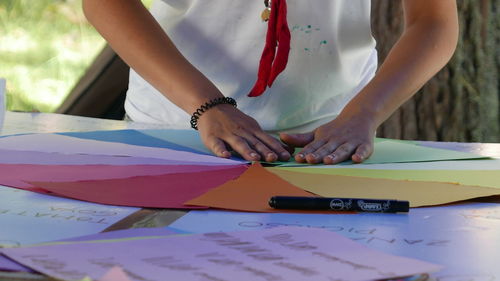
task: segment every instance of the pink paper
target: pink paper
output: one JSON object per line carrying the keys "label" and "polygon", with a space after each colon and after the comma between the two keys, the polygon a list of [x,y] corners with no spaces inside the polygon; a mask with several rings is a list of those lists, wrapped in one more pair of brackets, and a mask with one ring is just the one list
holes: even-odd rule
{"label": "pink paper", "polygon": [[15,164],[11,165],[7,164],[0,164],[0,184],[2,185],[26,189],[30,189],[35,187],[27,182],[31,181],[50,182],[57,182],[89,180],[97,180],[123,178],[138,176],[160,175],[178,173],[189,173],[205,171],[211,171],[223,169],[227,169],[228,166],[184,165],[135,165],[123,166],[101,165],[43,165]]}
{"label": "pink paper", "polygon": [[131,281],[131,280],[122,268],[118,266],[114,266],[116,267],[113,267],[102,277],[97,280],[99,281]]}
{"label": "pink paper", "polygon": [[77,181],[63,182],[29,182],[34,186],[45,190],[51,192],[55,195],[104,204],[127,206],[161,208],[186,208],[193,209],[197,207],[186,207],[183,203],[191,199],[195,198],[216,187],[228,181],[236,178],[248,168],[244,165],[239,165],[211,171],[192,172],[122,178],[118,179]]}

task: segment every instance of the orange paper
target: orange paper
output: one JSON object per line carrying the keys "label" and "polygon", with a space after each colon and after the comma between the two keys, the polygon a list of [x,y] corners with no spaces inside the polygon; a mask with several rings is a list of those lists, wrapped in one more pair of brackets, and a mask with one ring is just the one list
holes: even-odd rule
{"label": "orange paper", "polygon": [[[238,178],[230,181],[200,196],[185,203],[187,205],[192,205],[243,211],[262,212],[287,212],[284,210],[278,210],[271,208],[268,204],[269,199],[273,196],[300,196],[311,197],[315,196],[287,182],[264,168],[259,163],[255,163]],[[316,210],[311,212],[319,213]],[[302,213],[309,211],[300,211]]]}

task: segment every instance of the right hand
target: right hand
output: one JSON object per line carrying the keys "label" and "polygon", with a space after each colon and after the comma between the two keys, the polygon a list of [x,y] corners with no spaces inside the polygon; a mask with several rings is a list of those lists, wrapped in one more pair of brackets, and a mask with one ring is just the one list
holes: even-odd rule
{"label": "right hand", "polygon": [[249,161],[261,161],[273,162],[278,160],[283,161],[288,161],[291,155],[284,144],[269,135],[262,130],[256,120],[245,114],[233,106],[225,104],[220,104],[204,112],[198,121],[198,127],[202,141],[214,154],[220,157],[229,158],[231,155],[230,148]]}

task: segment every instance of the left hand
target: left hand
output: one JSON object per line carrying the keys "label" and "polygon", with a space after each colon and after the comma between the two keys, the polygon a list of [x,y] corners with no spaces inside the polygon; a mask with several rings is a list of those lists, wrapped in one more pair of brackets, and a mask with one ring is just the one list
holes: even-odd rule
{"label": "left hand", "polygon": [[374,120],[364,115],[344,116],[341,114],[334,120],[326,124],[319,127],[311,132],[303,134],[289,134],[281,133],[280,138],[286,144],[292,147],[304,147],[295,157],[295,160],[300,163],[304,163],[315,164],[319,163],[330,164],[336,164],[351,158],[353,162],[360,163],[367,159],[373,152],[373,145],[376,127]]}

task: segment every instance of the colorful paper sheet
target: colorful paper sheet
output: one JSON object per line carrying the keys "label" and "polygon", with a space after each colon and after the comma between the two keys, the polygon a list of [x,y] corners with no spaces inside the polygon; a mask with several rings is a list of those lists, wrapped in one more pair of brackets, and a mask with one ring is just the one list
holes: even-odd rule
{"label": "colorful paper sheet", "polygon": [[431,276],[433,280],[500,280],[500,268],[498,264],[500,257],[500,210],[500,204],[482,203],[469,203],[436,207],[411,209],[407,214],[360,213],[356,215],[294,214],[270,214],[215,211],[192,211],[179,219],[169,226],[178,230],[194,233],[203,233],[207,232],[257,230],[283,226],[299,226],[307,228],[318,228],[335,232],[365,245],[371,248],[393,254],[424,260],[443,265],[445,269]]}
{"label": "colorful paper sheet", "polygon": [[94,279],[100,277],[109,269],[115,266],[122,266],[133,280],[198,280],[202,279],[219,280],[302,280],[306,278],[312,280],[373,280],[412,275],[440,270],[440,266],[422,261],[385,254],[368,248],[332,232],[319,229],[308,229],[297,227],[285,227],[265,230],[178,236],[164,238],[95,243],[75,243],[21,248],[3,249],[3,253],[18,261],[48,275],[62,279],[79,280],[87,275]]}
{"label": "colorful paper sheet", "polygon": [[138,208],[107,206],[34,193],[22,190],[4,187],[0,186],[0,247],[5,246],[16,246],[62,239],[79,236],[97,233],[109,227],[116,222],[137,211]]}
{"label": "colorful paper sheet", "polygon": [[28,189],[35,187],[27,182],[31,181],[48,182],[62,182],[88,180],[100,180],[124,178],[128,178],[136,176],[148,176],[181,173],[194,173],[204,171],[211,171],[227,169],[226,165],[221,166],[185,165],[132,165],[124,166],[102,165],[29,165],[25,164],[19,165],[10,165],[0,164],[0,184],[13,187]]}
{"label": "colorful paper sheet", "polygon": [[84,139],[55,134],[32,134],[28,135],[19,135],[0,138],[0,148],[7,150],[44,152],[70,154],[81,154],[98,155],[153,158],[186,162],[193,162],[226,165],[232,165],[242,163],[237,161],[207,155],[203,155],[189,152],[172,150],[173,149],[149,147]]}
{"label": "colorful paper sheet", "polygon": [[296,172],[316,174],[351,176],[356,177],[377,178],[399,180],[426,181],[431,181],[462,184],[462,185],[481,186],[500,188],[500,169],[496,170],[401,170],[379,169],[345,169],[339,168],[335,169],[319,168],[285,168],[271,168],[271,170],[284,170]]}
{"label": "colorful paper sheet", "polygon": [[261,212],[277,212],[268,205],[269,199],[273,196],[279,195],[300,196],[314,196],[309,193],[292,185],[273,174],[267,171],[258,163],[254,163],[250,168],[237,179],[229,181],[218,187],[196,198],[186,202],[186,204],[200,206],[205,206],[215,208],[237,210]]}
{"label": "colorful paper sheet", "polygon": [[195,198],[220,185],[239,176],[247,169],[246,165],[241,165],[237,166],[229,166],[223,169],[208,171],[192,172],[145,176],[139,176],[127,178],[100,180],[70,181],[68,182],[28,182],[38,188],[44,189],[57,195],[81,200],[104,204],[127,206],[162,208],[197,208],[185,206],[183,203],[191,199]]}
{"label": "colorful paper sheet", "polygon": [[496,195],[500,194],[500,189],[488,187],[461,185],[449,183],[414,181],[408,181],[384,179],[355,177],[335,175],[316,174],[294,171],[283,170],[277,168],[269,170],[292,184],[315,194],[326,197],[365,198],[406,200],[410,202],[410,206],[413,207],[437,205],[480,197]]}

